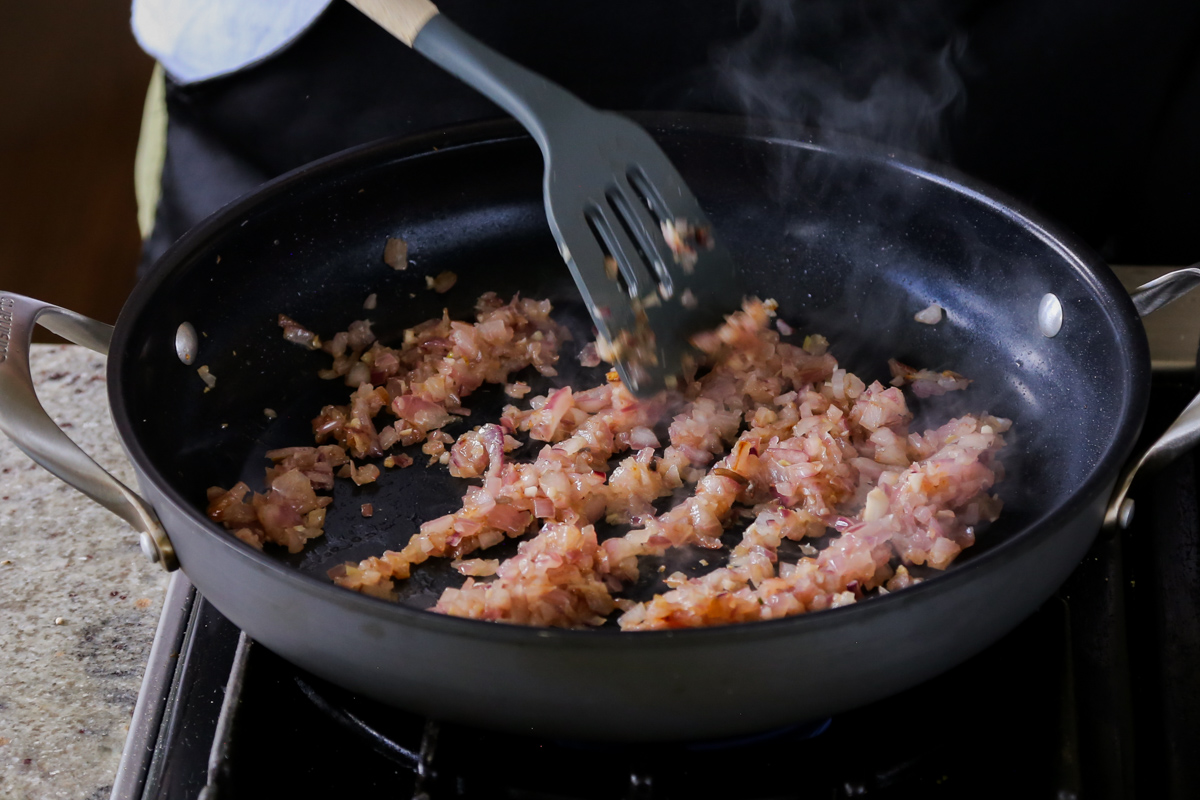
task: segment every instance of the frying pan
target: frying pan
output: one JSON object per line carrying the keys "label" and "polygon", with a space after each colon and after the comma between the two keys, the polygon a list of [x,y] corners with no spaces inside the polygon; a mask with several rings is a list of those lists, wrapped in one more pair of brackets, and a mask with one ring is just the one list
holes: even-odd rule
{"label": "frying pan", "polygon": [[[1147,342],[1134,304],[1104,264],[1066,234],[961,175],[843,138],[752,126],[742,119],[673,116],[641,118],[685,176],[734,255],[746,293],[777,298],[783,316],[799,333],[823,332],[842,364],[868,379],[886,377],[886,359],[962,372],[976,380],[968,391],[913,404],[919,421],[935,422],[970,408],[1014,419],[1005,455],[1004,513],[952,567],[909,589],[841,608],[782,620],[710,629],[639,633],[533,629],[446,617],[422,610],[458,578],[441,562],[415,571],[397,604],[341,590],[324,577],[329,566],[400,547],[422,521],[454,510],[467,484],[421,462],[361,488],[339,480],[323,537],[299,555],[254,551],[205,519],[205,489],[243,479],[260,488],[266,449],[312,442],[309,421],[324,403],[345,402],[346,386],[314,378],[328,357],[285,343],[275,320],[282,311],[326,336],[367,315],[384,341],[446,307],[463,317],[484,290],[548,297],[583,345],[587,319],[544,222],[538,149],[514,124],[493,123],[351,149],[283,176],[220,211],[178,241],[129,299],[111,336],[108,372],[114,423],[137,472],[143,500],[101,473],[40,414],[29,384],[25,350],[34,320],[103,351],[108,327],[24,297],[1,296],[0,407],[6,432],[41,463],[120,513],[140,530],[147,555],[183,570],[209,601],[253,638],[312,673],[390,705],[493,728],[595,739],[668,740],[733,735],[826,715],[895,693],[964,660],[1014,627],[1065,579],[1098,533],[1112,489],[1142,426],[1150,377]],[[494,416],[508,399],[486,387],[470,397],[467,427]],[[596,384],[601,375],[580,367],[567,347],[558,377],[533,386]],[[408,269],[392,270],[381,259],[385,240],[395,235],[409,242]],[[177,356],[176,334],[185,321],[198,332],[198,354],[189,366]],[[1058,298],[1062,329],[1047,337],[1038,319],[1047,293]],[[443,296],[427,290],[424,277],[445,270],[457,272],[458,286]],[[916,324],[911,315],[934,301],[948,311],[938,326]],[[196,373],[202,364],[217,378],[210,392]],[[371,313],[361,307],[370,292],[380,299]],[[377,510],[368,520],[359,513],[365,501]],[[671,568],[694,568],[684,553]]]}

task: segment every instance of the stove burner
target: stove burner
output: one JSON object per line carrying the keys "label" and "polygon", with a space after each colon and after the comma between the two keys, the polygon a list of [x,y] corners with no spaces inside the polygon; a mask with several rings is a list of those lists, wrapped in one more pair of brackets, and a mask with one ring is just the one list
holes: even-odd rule
{"label": "stove burner", "polygon": [[[391,709],[381,709],[377,704],[310,676],[294,675],[293,681],[303,694],[318,708],[338,724],[363,738],[375,749],[397,762],[417,769],[422,763],[421,753],[434,747],[426,742],[430,729],[438,730],[441,726],[429,720],[419,742],[412,744],[417,717]],[[795,724],[760,732],[722,739],[652,745],[656,748],[699,753],[730,751],[756,747],[779,740],[795,743],[818,737],[830,729],[832,717],[809,723]],[[626,756],[644,748],[648,745],[552,738],[516,737],[527,739],[529,746],[555,747],[592,753]],[[481,735],[489,735],[483,731],[477,731]]]}
{"label": "stove burner", "polygon": [[[1018,796],[1022,787],[1073,784],[1057,782],[1061,757],[1057,750],[1070,680],[1063,676],[1069,659],[1060,655],[1067,619],[1053,603],[1016,633],[980,657],[928,684],[869,707],[827,719],[716,741],[636,744],[596,742],[499,734],[452,723],[440,723],[386,707],[300,672],[260,649],[260,665],[286,674],[280,681],[321,715],[407,773],[413,797],[442,798],[532,797],[561,800],[650,800],[681,797],[768,798],[795,796],[802,786],[822,797],[919,797],[942,794],[936,787],[952,781],[950,796],[993,797],[988,760],[1000,752],[1022,769],[995,784]],[[938,697],[955,698],[944,707],[933,702]],[[904,736],[889,735],[896,724],[904,730]],[[272,708],[296,701],[273,700]]]}
{"label": "stove burner", "polygon": [[[506,757],[524,761],[558,752],[560,761],[600,760],[630,765],[626,798],[633,800],[650,800],[655,797],[654,761],[667,761],[684,770],[701,768],[709,754],[716,753],[747,763],[760,756],[763,745],[795,747],[828,731],[833,721],[828,718],[811,723],[797,724],[752,734],[718,740],[652,745],[499,735],[463,726],[440,723],[386,708],[310,676],[296,674],[291,679],[302,694],[326,716],[370,745],[375,751],[414,772],[414,796],[436,796],[437,785],[446,782],[448,773],[456,785],[464,784],[465,776],[459,773],[477,760],[475,744],[486,750],[500,745],[499,741],[489,743],[488,739],[502,739]],[[444,738],[449,743],[439,748],[439,738]],[[654,760],[645,757],[648,750],[655,753]]]}
{"label": "stove burner", "polygon": [[[422,752],[426,749],[424,735],[415,748],[397,742],[398,734],[384,733],[349,708],[357,698],[350,694],[347,700],[335,700],[327,699],[326,692],[319,691],[303,677],[296,675],[293,679],[297,687],[314,705],[340,725],[367,740],[373,748],[400,764],[416,769],[423,765]],[[334,687],[326,687],[327,691]],[[428,749],[433,750],[433,744]]]}
{"label": "stove burner", "polygon": [[717,751],[755,746],[776,739],[785,738],[796,741],[814,738],[826,732],[832,724],[832,717],[812,723],[796,724],[755,734],[720,740],[700,742],[684,745],[685,749],[697,752]]}

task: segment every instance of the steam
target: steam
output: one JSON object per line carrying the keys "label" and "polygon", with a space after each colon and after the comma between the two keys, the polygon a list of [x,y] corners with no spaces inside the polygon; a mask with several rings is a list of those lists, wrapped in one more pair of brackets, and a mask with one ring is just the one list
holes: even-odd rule
{"label": "steam", "polygon": [[[895,356],[918,368],[953,369],[980,381],[965,391],[911,403],[918,416],[910,429],[923,432],[963,413],[1017,416],[1024,393],[989,380],[999,367],[1011,373],[1008,346],[999,346],[987,363],[960,358],[981,349],[965,321],[994,315],[971,304],[995,299],[970,283],[996,268],[1014,281],[1042,280],[1037,269],[982,241],[971,225],[946,225],[933,233],[943,235],[936,258],[910,246],[898,231],[929,231],[945,210],[931,208],[917,181],[871,181],[878,167],[863,163],[868,175],[858,182],[853,160],[816,158],[802,148],[772,147],[774,191],[785,208],[799,210],[786,231],[800,256],[779,265],[803,285],[809,276],[840,270],[839,297],[796,293],[797,307],[783,306],[781,312],[799,333],[824,333],[841,365],[866,379],[888,380],[886,358]],[[797,123],[821,133],[854,137],[880,146],[902,159],[907,153],[946,162],[952,153],[951,124],[967,105],[964,77],[972,68],[954,4],[939,0],[743,0],[738,11],[749,32],[742,39],[711,53],[711,79],[718,106],[754,119],[784,140],[793,138]],[[1000,524],[1006,530],[1020,529],[1036,506],[1032,495],[1044,491],[1047,482],[1020,480],[1032,473],[1026,453],[1044,452],[1034,432],[1019,424],[1007,433],[1001,460],[1010,467],[1009,478],[996,487],[1009,505]],[[861,215],[806,214],[803,209],[852,195]],[[947,309],[948,318],[933,329],[913,321],[912,315],[935,300]],[[992,331],[1003,340],[1021,341],[1001,325]],[[805,254],[818,253],[829,261],[814,266],[803,259]],[[913,269],[916,259],[930,259],[926,269]],[[1022,356],[1028,371],[1033,356]],[[1001,398],[1017,400],[1011,409]],[[873,336],[858,335],[864,326]],[[958,269],[944,268],[958,259]]]}
{"label": "steam", "polygon": [[[709,55],[716,104],[755,120],[753,127],[792,140],[798,124],[824,134],[852,137],[879,145],[903,159],[905,152],[944,161],[950,153],[949,121],[965,106],[963,67],[966,40],[947,4],[938,0],[871,2],[867,0],[743,0],[738,10],[746,35]],[[800,331],[825,333],[843,365],[865,375],[887,379],[886,357],[899,355],[877,341],[861,341],[855,334],[862,309],[870,309],[872,330],[893,330],[912,323],[912,314],[934,301],[945,300],[940,287],[896,285],[890,263],[904,263],[909,257],[894,231],[905,228],[904,218],[921,218],[927,206],[918,182],[874,181],[878,168],[852,159],[813,158],[809,149],[771,147],[770,183],[764,188],[786,208],[796,210],[786,234],[806,252],[836,252],[844,262],[840,297],[808,295],[812,301],[780,309]],[[857,207],[866,212],[849,220],[835,215],[803,213],[806,208],[846,198],[850,184]],[[781,263],[803,280],[809,263]],[[965,240],[961,249],[967,258],[979,257]],[[921,364],[938,369],[964,367],[956,364]],[[858,163],[868,172],[859,182]],[[855,235],[845,235],[849,223]]]}
{"label": "steam", "polygon": [[925,0],[889,3],[869,3],[851,0],[815,0],[806,3],[783,0],[746,0],[738,13],[758,20],[746,38],[713,55],[722,99],[748,116],[799,124],[858,137],[939,159],[948,152],[945,119],[962,107],[964,95],[960,69],[966,37],[955,29],[952,19],[939,4]]}

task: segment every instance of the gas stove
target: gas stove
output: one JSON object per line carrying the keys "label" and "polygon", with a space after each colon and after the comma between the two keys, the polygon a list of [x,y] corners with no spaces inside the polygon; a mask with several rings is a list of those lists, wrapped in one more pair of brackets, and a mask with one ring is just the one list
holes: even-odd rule
{"label": "gas stove", "polygon": [[[1200,685],[1194,677],[1200,669],[1200,459],[1187,455],[1135,491],[1137,517],[1124,533],[1101,537],[1059,592],[1009,635],[965,663],[906,692],[829,719],[801,720],[783,728],[733,740],[637,745],[525,737],[473,729],[388,708],[317,679],[251,641],[192,588],[183,574],[174,575],[112,797],[119,800],[238,800],[267,797],[505,798],[639,800],[654,798],[1013,798],[1192,798],[1200,796],[1200,768],[1192,757],[1200,751]],[[1194,395],[1195,306],[1192,300],[1167,320],[1148,320],[1156,373],[1142,448],[1167,426]],[[1118,270],[1130,284],[1141,283],[1147,272]]]}

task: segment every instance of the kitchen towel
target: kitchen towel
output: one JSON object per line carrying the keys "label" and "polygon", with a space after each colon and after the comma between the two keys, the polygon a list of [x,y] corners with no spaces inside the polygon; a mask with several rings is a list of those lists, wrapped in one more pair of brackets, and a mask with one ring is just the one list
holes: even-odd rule
{"label": "kitchen towel", "polygon": [[312,23],[332,0],[165,0],[134,0],[132,8],[132,26],[136,39],[144,50],[160,62],[173,79],[183,84],[196,82],[230,73],[268,57],[293,41]]}

